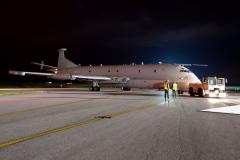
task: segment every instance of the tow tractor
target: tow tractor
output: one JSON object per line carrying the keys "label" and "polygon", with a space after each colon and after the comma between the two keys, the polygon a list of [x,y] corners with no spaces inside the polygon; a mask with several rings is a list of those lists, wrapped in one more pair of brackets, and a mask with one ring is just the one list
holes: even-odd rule
{"label": "tow tractor", "polygon": [[194,96],[197,95],[201,97],[226,97],[225,86],[226,79],[225,78],[209,77],[203,77],[202,82],[203,83],[190,83],[189,86],[189,92],[190,96]]}

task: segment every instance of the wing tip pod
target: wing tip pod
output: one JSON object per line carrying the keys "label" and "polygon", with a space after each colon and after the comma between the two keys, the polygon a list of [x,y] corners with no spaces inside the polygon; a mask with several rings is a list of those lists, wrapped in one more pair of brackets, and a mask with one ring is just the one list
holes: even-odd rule
{"label": "wing tip pod", "polygon": [[19,71],[9,70],[9,72],[8,73],[12,75],[16,75],[25,76],[25,72]]}

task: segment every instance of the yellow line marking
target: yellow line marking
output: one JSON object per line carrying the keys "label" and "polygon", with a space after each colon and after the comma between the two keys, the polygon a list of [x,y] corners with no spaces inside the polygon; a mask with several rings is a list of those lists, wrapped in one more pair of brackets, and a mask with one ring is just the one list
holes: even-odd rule
{"label": "yellow line marking", "polygon": [[[25,141],[32,139],[37,138],[42,136],[51,134],[66,130],[80,126],[82,126],[93,123],[103,120],[104,119],[100,118],[96,117],[82,122],[74,123],[73,124],[62,127],[61,127],[46,131],[35,134],[34,134],[20,138],[12,140],[7,141],[0,143],[0,148],[3,148],[8,146],[11,145]],[[106,116],[110,117],[114,117],[129,113],[131,112],[143,110],[149,108],[156,106],[156,104],[150,104],[152,105],[147,105],[140,107],[127,110],[118,112],[116,112],[106,115]]]}
{"label": "yellow line marking", "polygon": [[0,96],[5,96],[18,95],[33,94],[39,94],[47,92],[45,91],[36,91],[38,90],[34,91],[35,90],[31,91],[22,91],[12,92],[14,91],[6,92],[7,91],[4,92],[0,91]]}
{"label": "yellow line marking", "polygon": [[149,104],[151,105],[146,105],[141,107],[135,108],[130,109],[118,112],[112,113],[105,116],[114,117],[121,115],[132,112],[146,109],[152,107],[156,106],[156,104]]}
{"label": "yellow line marking", "polygon": [[42,110],[50,108],[61,107],[68,104],[72,104],[77,103],[83,101],[82,99],[81,101],[77,101],[65,103],[58,104],[47,106],[35,108],[29,109],[18,110],[13,112],[9,112],[0,114],[0,116],[4,116],[16,114],[18,113],[29,112],[35,111]]}
{"label": "yellow line marking", "polygon": [[95,118],[93,119],[92,119],[81,122],[66,126],[62,127],[47,131],[38,133],[36,134],[31,135],[23,137],[18,139],[6,141],[7,142],[0,143],[0,148],[7,147],[7,146],[15,144],[21,142],[32,139],[46,135],[51,134],[65,130],[79,126],[87,125],[87,124],[96,122],[101,120],[101,118]]}
{"label": "yellow line marking", "polygon": [[91,98],[89,99],[84,99],[76,101],[64,103],[52,105],[41,107],[29,109],[17,110],[13,112],[9,112],[3,113],[0,114],[0,117],[3,116],[11,115],[19,113],[29,112],[43,110],[47,109],[52,108],[62,107],[69,104],[72,104],[81,102],[93,100],[97,100],[99,98]]}

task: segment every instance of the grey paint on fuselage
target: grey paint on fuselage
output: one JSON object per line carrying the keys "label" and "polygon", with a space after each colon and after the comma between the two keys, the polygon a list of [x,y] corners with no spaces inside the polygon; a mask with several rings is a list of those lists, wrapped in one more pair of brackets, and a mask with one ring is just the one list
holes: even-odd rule
{"label": "grey paint on fuselage", "polygon": [[43,67],[50,68],[51,73],[32,72],[22,71],[14,71],[10,70],[9,74],[25,76],[26,75],[45,76],[53,79],[60,80],[70,80],[89,81],[93,81],[100,83],[101,85],[106,84],[122,87],[139,88],[148,88],[163,89],[163,82],[169,79],[170,83],[177,82],[179,90],[188,91],[189,83],[201,83],[195,74],[188,69],[182,65],[176,64],[163,64],[131,65],[117,65],[83,66],[79,66],[74,63],[66,58],[64,54],[65,48],[59,49],[59,54],[58,63],[57,67],[36,63],[34,63]]}
{"label": "grey paint on fuselage", "polygon": [[[65,74],[75,75],[75,74],[79,75],[96,76],[119,77],[127,77],[131,79],[123,86],[131,87],[142,88],[161,88],[160,86],[163,82],[164,80],[168,80],[171,82],[170,83],[174,81],[180,84],[186,84],[185,86],[189,84],[190,83],[200,83],[200,81],[195,74],[185,67],[180,65],[170,64],[149,64],[145,65],[117,65],[95,66],[80,66],[72,68],[65,69],[61,71],[60,72],[60,73]],[[183,90],[187,91],[189,89],[186,87],[182,87],[182,91]],[[104,81],[106,82],[101,82],[104,83],[112,83],[110,82]],[[122,83],[118,86],[123,85]],[[160,84],[158,85],[156,87],[156,84]]]}

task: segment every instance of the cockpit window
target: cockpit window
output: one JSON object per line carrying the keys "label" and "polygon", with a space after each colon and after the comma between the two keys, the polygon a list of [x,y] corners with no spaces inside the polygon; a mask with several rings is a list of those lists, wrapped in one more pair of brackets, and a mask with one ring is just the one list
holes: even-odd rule
{"label": "cockpit window", "polygon": [[190,71],[184,70],[180,70],[180,72],[188,72]]}
{"label": "cockpit window", "polygon": [[183,66],[179,65],[181,66],[176,67],[178,68],[180,72],[190,73],[191,71],[187,68]]}
{"label": "cockpit window", "polygon": [[190,71],[190,70],[185,68],[181,68],[180,71],[181,72],[185,72],[189,73]]}

